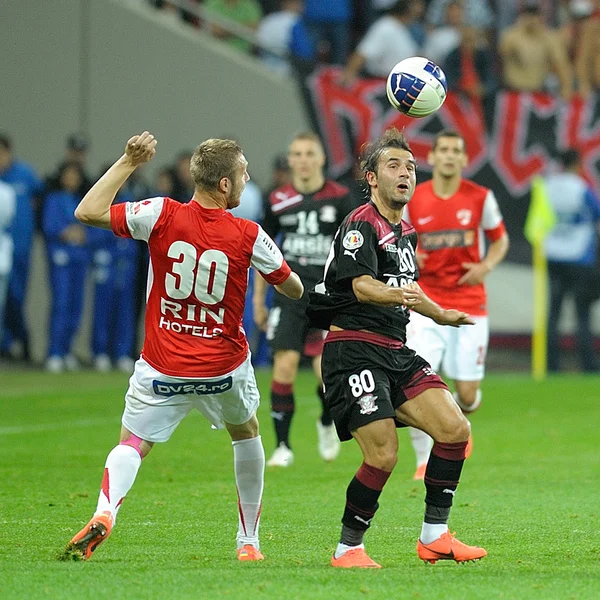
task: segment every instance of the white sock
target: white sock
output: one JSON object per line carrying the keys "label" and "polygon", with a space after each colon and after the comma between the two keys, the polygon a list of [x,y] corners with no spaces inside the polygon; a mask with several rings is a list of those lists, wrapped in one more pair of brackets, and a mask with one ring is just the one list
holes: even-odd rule
{"label": "white sock", "polygon": [[422,530],[419,538],[423,544],[429,544],[436,540],[443,534],[449,530],[447,524],[430,524],[424,522],[422,526]]}
{"label": "white sock", "polygon": [[347,552],[348,550],[360,548],[364,549],[364,544],[361,544],[357,546],[351,546],[344,544],[340,542],[337,547],[334,554],[334,558],[338,558]]}
{"label": "white sock", "polygon": [[416,463],[417,467],[428,462],[429,457],[433,442],[432,438],[424,432],[418,429],[409,426],[409,431],[412,445],[416,456]]}
{"label": "white sock", "polygon": [[115,520],[122,501],[132,487],[141,464],[142,460],[137,450],[131,446],[119,444],[111,451],[106,459],[104,475],[95,515],[108,510],[113,515],[113,523]]}
{"label": "white sock", "polygon": [[239,525],[237,536],[237,545],[238,549],[247,544],[251,544],[259,550],[259,541],[258,536],[262,497],[264,482],[265,456],[261,436],[245,440],[233,441],[235,477],[238,495]]}

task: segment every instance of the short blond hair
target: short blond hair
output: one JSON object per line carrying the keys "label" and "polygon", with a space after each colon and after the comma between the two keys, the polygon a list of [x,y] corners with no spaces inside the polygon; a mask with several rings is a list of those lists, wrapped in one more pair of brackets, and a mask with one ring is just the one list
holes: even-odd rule
{"label": "short blond hair", "polygon": [[208,192],[217,190],[219,181],[225,177],[233,181],[235,177],[235,172],[239,165],[239,161],[243,152],[238,143],[232,140],[211,138],[201,143],[194,151],[190,160],[190,172],[195,185],[198,190]]}

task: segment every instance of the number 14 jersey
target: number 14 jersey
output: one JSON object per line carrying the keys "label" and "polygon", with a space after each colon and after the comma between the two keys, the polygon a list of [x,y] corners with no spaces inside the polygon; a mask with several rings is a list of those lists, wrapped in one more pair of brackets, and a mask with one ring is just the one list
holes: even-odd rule
{"label": "number 14 jersey", "polygon": [[248,346],[241,322],[244,308],[249,266],[255,267],[269,284],[278,285],[287,279],[291,271],[273,240],[254,222],[235,217],[223,209],[206,209],[193,200],[187,204],[181,204],[169,198],[159,197],[111,206],[111,228],[116,235],[146,241],[149,247],[150,261],[148,275],[144,343],[141,356],[153,367],[164,374],[179,377],[201,378],[221,375],[236,369],[247,357]]}

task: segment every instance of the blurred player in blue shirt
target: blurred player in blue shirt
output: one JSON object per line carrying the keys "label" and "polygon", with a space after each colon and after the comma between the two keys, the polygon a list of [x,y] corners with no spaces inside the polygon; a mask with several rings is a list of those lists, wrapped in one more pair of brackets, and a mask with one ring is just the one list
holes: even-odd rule
{"label": "blurred player in blue shirt", "polygon": [[71,345],[79,327],[83,308],[86,277],[91,258],[86,228],[75,219],[74,212],[81,199],[79,191],[82,183],[83,175],[81,167],[75,163],[66,163],[59,171],[59,189],[49,193],[44,202],[42,225],[47,244],[52,302],[47,368],[50,372],[61,372],[66,368],[73,370],[78,367],[77,362],[71,353]]}
{"label": "blurred player in blue shirt", "polygon": [[592,189],[579,173],[581,164],[578,152],[574,150],[567,150],[559,158],[563,170],[545,178],[547,194],[557,217],[557,223],[546,239],[545,245],[550,281],[550,303],[548,327],[548,367],[550,371],[560,371],[560,343],[559,324],[564,299],[571,294],[574,298],[578,327],[576,339],[583,371],[600,371],[600,364],[595,354],[590,322],[591,305],[597,299],[594,291],[596,287],[598,251],[597,246],[597,225],[600,221],[600,205]]}
{"label": "blurred player in blue shirt", "polygon": [[43,183],[30,164],[14,158],[11,138],[0,132],[0,179],[14,188],[16,195],[16,213],[9,231],[13,238],[14,248],[14,259],[7,297],[5,321],[6,327],[2,349],[8,351],[14,342],[22,344],[22,355],[25,360],[30,360],[29,337],[24,315],[24,307],[29,276],[30,258],[35,224],[34,213],[34,197],[42,193]]}

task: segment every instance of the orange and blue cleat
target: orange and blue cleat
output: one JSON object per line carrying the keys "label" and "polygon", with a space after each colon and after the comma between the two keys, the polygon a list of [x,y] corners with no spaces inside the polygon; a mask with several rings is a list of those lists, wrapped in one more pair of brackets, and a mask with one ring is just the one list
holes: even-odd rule
{"label": "orange and blue cleat", "polygon": [[75,535],[67,545],[64,551],[59,558],[62,560],[88,560],[99,545],[107,539],[111,532],[113,524],[113,518],[110,512],[106,511],[93,517],[85,527]]}
{"label": "orange and blue cleat", "polygon": [[434,564],[439,560],[453,560],[458,563],[479,560],[487,555],[486,550],[482,548],[473,546],[469,546],[456,539],[455,534],[447,531],[430,544],[423,544],[419,539],[417,543],[417,554],[421,560]]}
{"label": "orange and blue cleat", "polygon": [[263,554],[254,546],[250,544],[247,544],[237,550],[237,556],[240,561],[259,561],[264,559]]}
{"label": "orange and blue cleat", "polygon": [[331,560],[331,564],[333,567],[346,568],[381,568],[381,566],[375,562],[368,556],[363,548],[355,548],[348,550],[336,559],[334,554]]}

